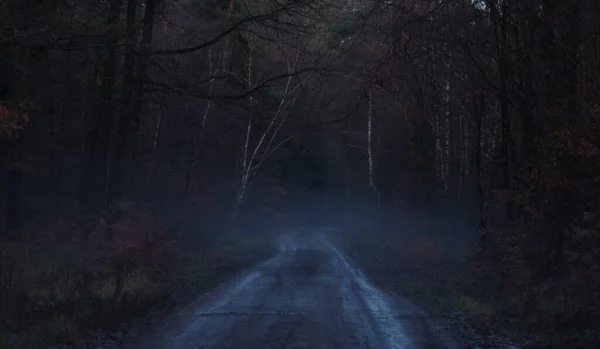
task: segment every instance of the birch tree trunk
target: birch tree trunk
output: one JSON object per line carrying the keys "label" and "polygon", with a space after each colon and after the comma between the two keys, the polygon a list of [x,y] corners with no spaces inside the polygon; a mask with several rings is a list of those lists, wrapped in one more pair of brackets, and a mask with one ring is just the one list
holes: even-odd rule
{"label": "birch tree trunk", "polygon": [[[249,98],[250,106],[250,115],[246,129],[245,141],[243,147],[242,169],[239,183],[237,197],[233,215],[235,220],[240,208],[246,196],[248,188],[252,180],[263,163],[274,151],[292,137],[288,137],[278,143],[274,143],[276,138],[289,113],[288,107],[296,102],[296,97],[289,97],[301,86],[303,82],[301,82],[293,88],[291,88],[292,76],[296,69],[299,58],[299,49],[293,61],[288,61],[288,74],[291,75],[287,78],[282,97],[278,104],[277,108],[266,129],[261,135],[255,146],[251,146],[251,138],[253,123],[253,109],[255,102],[251,95]],[[246,74],[247,87],[250,91],[253,87],[251,65],[252,64],[251,55],[255,47],[256,36],[249,43],[250,52]]]}
{"label": "birch tree trunk", "polygon": [[[238,191],[233,213],[233,220],[236,220],[239,212],[240,206],[245,198],[247,185],[247,178],[248,169],[251,165],[251,159],[249,159],[249,150],[253,124],[254,112],[254,100],[252,95],[248,96],[249,104],[249,115],[246,130],[245,140],[243,146],[243,152],[241,177],[238,185]],[[245,76],[246,89],[249,91],[253,89],[252,63],[253,53],[255,46],[255,38],[252,33],[248,42],[248,58],[246,63]]]}
{"label": "birch tree trunk", "polygon": [[372,190],[375,195],[377,203],[377,208],[381,211],[381,201],[379,192],[374,180],[373,171],[373,145],[372,147],[373,139],[372,131],[373,127],[373,97],[372,88],[370,85],[368,88],[368,101],[367,124],[367,141],[368,163],[368,168],[369,184]]}

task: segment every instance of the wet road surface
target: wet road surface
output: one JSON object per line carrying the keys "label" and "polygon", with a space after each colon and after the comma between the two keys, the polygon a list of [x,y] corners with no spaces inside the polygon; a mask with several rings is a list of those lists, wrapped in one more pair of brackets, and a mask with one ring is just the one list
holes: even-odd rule
{"label": "wet road surface", "polygon": [[235,279],[218,287],[212,294],[206,295],[193,304],[167,320],[163,328],[139,347],[162,349],[248,349],[252,348],[269,349],[287,348],[294,349],[342,349],[459,348],[456,344],[436,326],[422,311],[406,300],[387,293],[374,287],[360,271],[354,268],[348,260],[328,238],[326,232],[298,232],[283,234],[279,241],[279,253],[272,258],[250,269]]}

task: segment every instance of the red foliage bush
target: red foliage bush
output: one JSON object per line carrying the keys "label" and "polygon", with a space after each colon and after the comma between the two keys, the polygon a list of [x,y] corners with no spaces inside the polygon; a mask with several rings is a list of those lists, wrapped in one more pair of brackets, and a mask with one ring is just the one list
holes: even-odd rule
{"label": "red foliage bush", "polygon": [[132,203],[121,202],[116,206],[118,218],[114,224],[109,227],[110,234],[115,238],[115,247],[111,259],[111,263],[114,267],[141,270],[151,272],[167,273],[176,267],[180,261],[179,249],[175,241],[167,238],[165,230],[156,217],[148,209],[144,211]]}

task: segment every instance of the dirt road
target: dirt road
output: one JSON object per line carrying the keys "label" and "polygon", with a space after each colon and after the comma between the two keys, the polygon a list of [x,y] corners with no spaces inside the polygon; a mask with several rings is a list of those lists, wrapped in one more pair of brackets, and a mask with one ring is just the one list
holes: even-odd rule
{"label": "dirt road", "polygon": [[458,348],[451,338],[437,328],[430,318],[408,301],[384,292],[374,287],[362,273],[354,267],[339,249],[330,242],[326,231],[284,233],[279,240],[279,252],[272,258],[250,269],[235,279],[220,286],[211,294],[205,295],[166,321],[162,329],[139,344],[139,348],[184,349],[215,348],[224,349],[251,349],[302,348],[313,349],[338,348],[342,349]]}

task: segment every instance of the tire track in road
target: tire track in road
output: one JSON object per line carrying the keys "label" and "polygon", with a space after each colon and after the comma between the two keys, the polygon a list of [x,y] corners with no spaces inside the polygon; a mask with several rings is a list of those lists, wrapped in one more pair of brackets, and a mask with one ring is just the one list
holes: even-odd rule
{"label": "tire track in road", "polygon": [[351,284],[357,300],[355,304],[364,303],[368,311],[359,316],[363,319],[367,318],[359,328],[368,329],[374,326],[374,330],[367,334],[372,335],[374,331],[384,343],[377,343],[378,347],[393,349],[414,348],[441,349],[458,349],[459,345],[446,334],[437,324],[427,321],[430,317],[414,304],[407,300],[387,293],[371,284],[366,276],[359,270],[353,267],[341,251],[328,240],[324,233],[321,237],[323,242],[334,254],[341,265],[340,269],[350,273],[350,279],[354,280]]}

